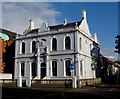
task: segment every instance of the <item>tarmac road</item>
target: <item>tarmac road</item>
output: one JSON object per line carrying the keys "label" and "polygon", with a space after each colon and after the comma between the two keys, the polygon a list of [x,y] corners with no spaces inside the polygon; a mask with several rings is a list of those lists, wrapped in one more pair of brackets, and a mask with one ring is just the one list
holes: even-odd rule
{"label": "tarmac road", "polygon": [[2,89],[2,99],[71,99],[69,98],[76,99],[99,99],[97,98],[104,99],[120,99],[120,86],[118,85],[102,85],[98,86],[88,86],[74,89],[70,88],[24,88],[26,87],[22,88],[18,88],[14,87],[16,88],[4,87]]}

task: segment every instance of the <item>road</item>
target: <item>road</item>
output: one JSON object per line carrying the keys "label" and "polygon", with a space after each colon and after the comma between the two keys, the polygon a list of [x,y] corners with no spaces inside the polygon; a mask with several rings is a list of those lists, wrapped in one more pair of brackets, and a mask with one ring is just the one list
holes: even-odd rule
{"label": "road", "polygon": [[96,98],[105,99],[119,99],[120,97],[120,86],[118,85],[100,85],[98,86],[88,86],[74,89],[70,88],[45,88],[47,87],[43,88],[28,88],[24,87],[22,88],[18,88],[14,87],[14,88],[7,87],[3,87],[2,90],[2,99],[51,99],[49,98],[54,99],[71,99],[69,98],[76,99],[81,99],[79,98],[84,99],[84,98],[87,99],[98,99]]}

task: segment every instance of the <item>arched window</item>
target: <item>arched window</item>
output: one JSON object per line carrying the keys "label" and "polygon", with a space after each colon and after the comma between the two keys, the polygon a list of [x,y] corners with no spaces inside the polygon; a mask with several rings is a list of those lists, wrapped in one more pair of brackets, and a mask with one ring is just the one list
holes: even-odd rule
{"label": "arched window", "polygon": [[90,44],[90,55],[92,55],[92,52],[91,54],[92,50],[92,44]]}
{"label": "arched window", "polygon": [[32,62],[32,77],[35,77],[36,75],[36,63],[34,62]]}
{"label": "arched window", "polygon": [[25,70],[25,63],[23,61],[21,64],[21,76],[25,77],[24,76],[25,72],[24,74]]}
{"label": "arched window", "polygon": [[81,51],[82,47],[82,38],[80,36],[79,41],[79,48]]}
{"label": "arched window", "polygon": [[80,75],[83,76],[83,64],[81,60],[80,63]]}
{"label": "arched window", "polygon": [[53,76],[57,76],[57,62],[56,61],[52,61],[52,72]]}
{"label": "arched window", "polygon": [[70,37],[68,35],[65,39],[65,49],[70,49],[71,45]]}
{"label": "arched window", "polygon": [[36,50],[36,42],[34,41],[32,41],[32,52],[33,54]]}
{"label": "arched window", "polygon": [[52,51],[57,51],[57,40],[58,39],[54,38],[52,40]]}
{"label": "arched window", "polygon": [[66,60],[65,63],[66,72],[66,76],[71,76],[70,67],[71,61],[70,60]]}
{"label": "arched window", "polygon": [[22,42],[21,48],[22,46],[21,50],[21,54],[25,54],[25,42]]}

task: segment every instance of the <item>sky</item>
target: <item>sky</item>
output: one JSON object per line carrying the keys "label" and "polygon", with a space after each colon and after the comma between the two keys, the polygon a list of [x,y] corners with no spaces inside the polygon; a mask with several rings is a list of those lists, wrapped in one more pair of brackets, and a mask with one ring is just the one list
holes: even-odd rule
{"label": "sky", "polygon": [[[117,55],[118,54],[114,53],[115,47],[115,37],[118,33],[118,3],[116,2],[68,2],[71,0],[67,0],[67,2],[36,2],[34,1],[40,1],[38,0],[28,0],[32,2],[6,2],[9,0],[4,0],[4,2],[2,2],[2,28],[3,28],[22,34],[25,29],[28,28],[30,19],[34,19],[33,20],[35,24],[36,28],[39,27],[42,22],[47,22],[49,26],[50,25],[63,24],[65,18],[69,24],[69,22],[73,22],[80,21],[82,17],[82,9],[86,9],[87,13],[87,19],[91,34],[97,33],[98,39],[100,43],[101,53],[106,56],[112,60],[117,60]],[[88,0],[80,0],[83,1],[90,1]],[[10,1],[14,1],[16,0],[12,0]],[[113,0],[108,0],[111,1]],[[94,1],[96,0],[92,0]]]}

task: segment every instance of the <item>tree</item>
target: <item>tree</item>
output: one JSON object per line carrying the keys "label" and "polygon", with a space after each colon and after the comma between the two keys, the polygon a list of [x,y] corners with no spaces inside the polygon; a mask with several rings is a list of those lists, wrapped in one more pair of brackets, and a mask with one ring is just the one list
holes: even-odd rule
{"label": "tree", "polygon": [[115,48],[116,48],[115,52],[119,54],[120,54],[120,35],[118,35],[114,38],[116,38],[115,42],[116,44]]}

